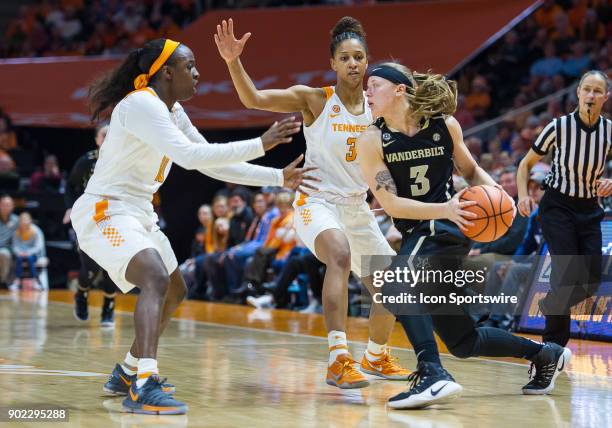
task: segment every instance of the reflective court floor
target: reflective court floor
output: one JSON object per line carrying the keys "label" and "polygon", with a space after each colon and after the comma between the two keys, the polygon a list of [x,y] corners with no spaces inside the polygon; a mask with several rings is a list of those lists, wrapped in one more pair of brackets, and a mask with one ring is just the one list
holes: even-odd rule
{"label": "reflective court floor", "polygon": [[[91,428],[164,426],[169,427],[413,427],[417,428],[504,427],[612,427],[612,343],[573,341],[569,344],[575,356],[566,374],[559,376],[556,390],[549,396],[522,396],[520,387],[528,381],[528,366],[517,360],[458,359],[444,354],[443,363],[465,389],[461,397],[447,404],[416,411],[396,411],[385,408],[385,399],[407,388],[407,382],[373,380],[369,388],[344,391],[325,384],[327,346],[322,316],[287,311],[259,310],[239,306],[189,301],[182,305],[161,339],[158,356],[161,375],[177,386],[176,398],[189,404],[189,414],[180,416],[153,416],[128,414],[121,411],[121,398],[106,397],[101,389],[115,363],[121,360],[132,342],[134,296],[120,296],[117,301],[116,325],[115,329],[101,329],[99,325],[101,295],[95,292],[90,297],[90,322],[78,323],[72,315],[72,295],[69,291],[0,293],[0,408],[46,405],[68,408],[69,422],[41,424],[33,421],[0,422],[0,426],[17,427],[81,426]],[[367,339],[367,319],[350,318],[347,334],[354,359],[361,359]],[[414,370],[416,359],[398,323],[390,342],[404,366]]]}

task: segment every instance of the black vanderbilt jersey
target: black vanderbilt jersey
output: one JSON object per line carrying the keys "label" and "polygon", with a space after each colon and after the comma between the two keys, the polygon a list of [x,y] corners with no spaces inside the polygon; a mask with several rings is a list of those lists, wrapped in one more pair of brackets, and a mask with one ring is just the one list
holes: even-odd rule
{"label": "black vanderbilt jersey", "polygon": [[[453,141],[443,117],[436,117],[428,120],[420,131],[411,137],[399,132],[394,132],[387,127],[382,117],[374,123],[381,131],[381,140],[384,162],[389,170],[397,188],[398,196],[430,203],[439,203],[448,201],[454,193],[452,177],[453,167]],[[394,223],[400,232],[404,232],[418,224],[420,220],[394,219]]]}

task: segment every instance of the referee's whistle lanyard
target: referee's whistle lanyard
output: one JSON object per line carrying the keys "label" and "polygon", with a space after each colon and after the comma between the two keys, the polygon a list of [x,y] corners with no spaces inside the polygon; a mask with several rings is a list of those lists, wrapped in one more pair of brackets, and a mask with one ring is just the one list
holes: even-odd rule
{"label": "referee's whistle lanyard", "polygon": [[578,119],[584,126],[586,132],[589,133],[595,131],[597,123],[598,123],[600,114],[601,114],[601,109],[598,114],[593,116],[597,119],[591,124],[592,111],[592,107],[591,109],[593,103],[589,103],[586,110],[588,119],[589,120],[585,123],[580,116],[580,109],[578,106],[575,111]]}

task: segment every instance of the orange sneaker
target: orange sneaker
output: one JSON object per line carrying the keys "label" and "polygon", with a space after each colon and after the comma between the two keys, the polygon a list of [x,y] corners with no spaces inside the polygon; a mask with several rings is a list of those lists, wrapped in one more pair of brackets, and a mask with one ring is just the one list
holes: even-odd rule
{"label": "orange sneaker", "polygon": [[390,380],[407,380],[411,372],[398,364],[399,359],[395,357],[391,357],[389,350],[382,352],[380,359],[373,361],[368,360],[365,354],[365,352],[361,362],[361,371],[368,374],[378,376]]}
{"label": "orange sneaker", "polygon": [[369,385],[369,381],[364,376],[356,367],[357,363],[352,358],[350,354],[346,353],[337,356],[336,360],[328,367],[326,381],[327,384],[344,389],[363,388]]}

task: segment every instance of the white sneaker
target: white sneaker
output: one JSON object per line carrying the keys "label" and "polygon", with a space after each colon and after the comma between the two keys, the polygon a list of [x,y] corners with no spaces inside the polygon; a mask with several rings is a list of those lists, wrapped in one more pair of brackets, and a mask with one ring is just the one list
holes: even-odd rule
{"label": "white sneaker", "polygon": [[313,298],[309,302],[308,306],[298,312],[308,314],[321,313],[321,306],[318,300]]}
{"label": "white sneaker", "polygon": [[18,291],[20,288],[21,284],[19,280],[14,280],[8,287],[9,290],[12,291]]}
{"label": "white sneaker", "polygon": [[248,296],[246,300],[248,305],[259,309],[266,308],[272,308],[274,305],[273,295],[261,295],[263,296],[256,297],[252,296]]}

